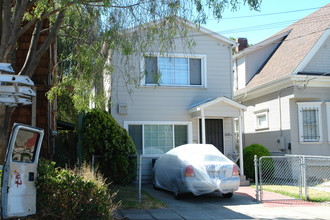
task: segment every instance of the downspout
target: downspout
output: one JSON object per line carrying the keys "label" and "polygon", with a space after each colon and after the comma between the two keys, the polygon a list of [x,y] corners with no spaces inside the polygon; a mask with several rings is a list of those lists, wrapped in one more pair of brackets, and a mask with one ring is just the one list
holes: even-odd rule
{"label": "downspout", "polygon": [[202,108],[201,111],[202,121],[201,119],[202,127],[202,144],[206,144],[206,139],[205,124],[205,117],[204,108]]}
{"label": "downspout", "polygon": [[239,151],[240,167],[240,172],[241,176],[244,176],[243,154],[243,149],[242,132],[242,120],[243,112],[241,108],[239,118]]}
{"label": "downspout", "polygon": [[281,150],[282,148],[285,154],[289,153],[288,152],[286,144],[285,146],[285,141],[283,135],[282,121],[281,102],[281,94],[282,90],[281,89],[278,93],[278,98],[279,114],[279,121],[280,137],[280,142]]}
{"label": "downspout", "polygon": [[230,77],[230,99],[234,98],[233,97],[234,88],[233,86],[234,78],[233,74],[234,76],[233,69],[234,63],[233,59],[233,55],[232,48],[236,45],[232,45],[230,48],[230,46],[228,47],[229,49],[230,64],[229,69],[230,74],[231,72]]}
{"label": "downspout", "polygon": [[278,99],[279,113],[279,119],[280,133],[280,137],[284,136],[283,135],[282,128],[282,121],[281,106],[281,89],[278,93]]}

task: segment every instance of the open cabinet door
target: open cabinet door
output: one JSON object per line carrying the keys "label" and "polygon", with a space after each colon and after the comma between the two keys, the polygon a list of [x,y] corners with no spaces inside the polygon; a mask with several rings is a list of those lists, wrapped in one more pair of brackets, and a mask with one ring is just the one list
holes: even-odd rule
{"label": "open cabinet door", "polygon": [[35,182],[37,175],[37,168],[39,155],[44,132],[42,129],[37,128],[15,123],[13,127],[8,145],[5,163],[3,167],[2,188],[2,199],[1,203],[2,213],[2,218],[21,217],[36,214],[36,191]]}

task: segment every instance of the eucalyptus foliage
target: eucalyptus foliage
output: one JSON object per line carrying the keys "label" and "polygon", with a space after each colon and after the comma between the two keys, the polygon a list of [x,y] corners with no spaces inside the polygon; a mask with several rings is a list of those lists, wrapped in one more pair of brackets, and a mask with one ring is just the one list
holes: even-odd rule
{"label": "eucalyptus foliage", "polygon": [[[140,1],[134,0],[114,0],[101,3],[77,4],[66,9],[66,16],[59,32],[58,44],[59,50],[58,76],[56,85],[49,94],[50,100],[58,96],[60,111],[69,111],[67,101],[70,100],[77,112],[71,112],[72,118],[76,118],[74,113],[82,112],[90,107],[90,103],[94,103],[94,107],[103,108],[107,98],[101,89],[105,75],[110,75],[115,67],[111,60],[112,51],[117,51],[125,57],[134,54],[145,54],[148,48],[157,46],[158,50],[163,53],[174,47],[173,43],[175,38],[181,37],[186,47],[193,47],[194,43],[189,38],[186,27],[179,25],[178,16],[182,21],[186,20],[196,24],[197,28],[200,24],[205,24],[208,17],[214,17],[220,20],[223,10],[228,9],[237,10],[241,2],[237,0],[163,0],[159,1],[149,0]],[[123,68],[121,68],[121,73],[125,80],[126,84],[137,84],[138,80],[130,76],[131,65],[127,59]],[[249,0],[242,2],[255,10],[259,8],[261,2],[257,0]]]}
{"label": "eucalyptus foliage", "polygon": [[[12,63],[15,67],[16,59],[15,55],[19,39],[23,36],[31,37],[28,52],[21,69],[15,69],[17,74],[33,76],[42,56],[46,54],[54,42],[58,44],[58,64],[54,67],[59,75],[54,79],[55,85],[48,95],[51,100],[67,100],[63,103],[59,102],[59,109],[64,111],[70,108],[76,109],[62,116],[74,118],[75,112],[81,112],[89,108],[91,101],[97,107],[103,108],[105,97],[100,89],[102,82],[102,76],[111,74],[113,67],[111,63],[111,51],[118,51],[127,56],[136,53],[144,54],[147,47],[153,47],[157,38],[157,46],[162,53],[173,47],[173,39],[178,36],[187,39],[187,31],[179,26],[176,18],[180,17],[197,25],[204,24],[208,17],[214,17],[220,20],[222,12],[226,9],[236,10],[243,4],[254,10],[259,10],[261,0],[132,0],[58,0],[54,1],[44,0],[1,0],[0,5],[0,62]],[[10,122],[14,107],[0,106],[0,144],[2,148],[0,161],[4,157],[6,149]],[[137,82],[130,79],[129,71],[123,71],[127,84]],[[188,46],[194,45],[190,40],[184,40]],[[90,88],[96,88],[92,94]]]}

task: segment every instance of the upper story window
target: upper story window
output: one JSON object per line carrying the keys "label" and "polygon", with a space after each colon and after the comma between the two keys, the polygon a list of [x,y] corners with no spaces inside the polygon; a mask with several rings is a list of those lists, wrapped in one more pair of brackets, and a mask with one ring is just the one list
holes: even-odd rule
{"label": "upper story window", "polygon": [[322,142],[323,140],[322,133],[321,106],[321,102],[299,102],[298,105],[299,128],[299,136],[300,142]]}
{"label": "upper story window", "polygon": [[172,56],[168,57],[158,56],[153,56],[144,58],[145,72],[146,73],[145,80],[145,85],[151,85],[158,84],[162,86],[204,86],[204,71],[203,71],[205,59],[203,56],[193,57],[176,57]]}

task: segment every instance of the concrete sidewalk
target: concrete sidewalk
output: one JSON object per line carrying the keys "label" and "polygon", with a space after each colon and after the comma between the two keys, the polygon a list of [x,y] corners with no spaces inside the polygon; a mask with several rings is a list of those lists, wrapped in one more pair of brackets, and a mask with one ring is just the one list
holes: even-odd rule
{"label": "concrete sidewalk", "polygon": [[172,193],[161,190],[154,190],[151,185],[144,185],[143,190],[161,201],[165,202],[169,207],[165,209],[131,210],[118,210],[118,219],[146,220],[150,219],[169,220],[179,220],[183,219],[188,220],[225,219],[322,219],[330,219],[330,207],[322,206],[312,203],[282,201],[278,203],[260,203],[255,200],[255,190],[250,187],[241,187],[234,195],[231,199],[224,198],[216,193],[196,197],[192,195],[187,195],[181,200],[174,200]]}

